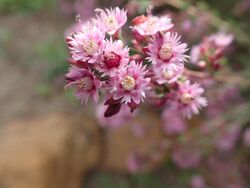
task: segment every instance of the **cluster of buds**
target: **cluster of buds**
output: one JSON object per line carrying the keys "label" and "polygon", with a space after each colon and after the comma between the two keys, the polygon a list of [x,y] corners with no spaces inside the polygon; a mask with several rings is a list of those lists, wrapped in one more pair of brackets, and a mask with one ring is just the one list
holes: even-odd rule
{"label": "cluster of buds", "polygon": [[194,46],[191,51],[191,62],[196,65],[203,70],[206,69],[211,71],[215,71],[219,70],[221,66],[221,62],[223,58],[225,49],[233,40],[233,35],[231,34],[227,34],[223,32],[219,32],[204,38],[202,42],[199,44]]}
{"label": "cluster of buds", "polygon": [[79,30],[66,38],[71,57],[68,62],[72,65],[66,75],[67,83],[66,87],[75,87],[75,96],[85,103],[91,98],[94,102],[98,103],[101,94],[105,101],[104,103],[107,107],[104,116],[109,117],[118,113],[123,105],[127,105],[133,112],[145,99],[155,105],[165,108],[169,107],[172,108],[184,116],[189,118],[194,114],[198,114],[200,109],[207,105],[207,101],[202,95],[204,91],[197,83],[191,83],[185,73],[185,63],[187,63],[189,58],[186,54],[187,50],[187,44],[181,42],[180,36],[172,30],[174,26],[170,17],[167,15],[159,17],[152,15],[149,10],[146,16],[139,16],[133,19],[130,27],[133,38],[129,47],[123,42],[121,28],[127,23],[127,16],[125,10],[117,8],[111,9],[96,9],[96,17],[85,23],[78,20]]}

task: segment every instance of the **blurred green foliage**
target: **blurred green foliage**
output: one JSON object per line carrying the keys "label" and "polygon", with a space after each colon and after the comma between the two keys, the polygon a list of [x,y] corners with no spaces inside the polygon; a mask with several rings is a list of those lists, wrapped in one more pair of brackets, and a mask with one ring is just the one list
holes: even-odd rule
{"label": "blurred green foliage", "polygon": [[[88,178],[85,186],[87,187],[98,188],[135,188],[133,187],[140,188],[166,188],[166,184],[168,188],[183,188],[188,187],[189,181],[191,176],[195,174],[194,172],[189,170],[185,171],[179,171],[173,166],[167,169],[172,172],[170,173],[166,173],[166,171],[162,170],[155,172],[138,174],[128,175],[117,174],[105,172],[99,172]],[[180,174],[177,177],[176,174]]]}
{"label": "blurred green foliage", "polygon": [[115,179],[111,176],[105,174],[101,175],[96,179],[98,179],[97,183],[98,181],[98,187],[101,188],[118,188],[116,187],[123,188],[129,188],[129,184],[126,180],[125,178],[119,177],[121,178],[117,177]]}
{"label": "blurred green foliage", "polygon": [[37,54],[38,58],[38,62],[48,63],[46,64],[48,64],[50,68],[46,72],[46,77],[50,80],[57,76],[65,74],[68,68],[68,64],[66,63],[67,53],[66,45],[62,37],[57,38],[49,39],[43,42],[38,46],[37,46],[35,50]]}
{"label": "blurred green foliage", "polygon": [[42,9],[46,7],[46,8],[50,7],[54,5],[55,1],[51,0],[0,0],[0,12],[8,12],[25,11],[37,11]]}
{"label": "blurred green foliage", "polygon": [[156,174],[150,173],[151,174],[146,174],[136,175],[132,176],[133,184],[134,184],[141,188],[153,188],[151,187],[158,188],[165,188],[165,185],[163,180],[162,177],[161,177]]}
{"label": "blurred green foliage", "polygon": [[47,84],[41,83],[42,84],[38,84],[35,89],[36,89],[36,93],[41,96],[45,98],[49,96],[52,92],[51,90],[53,89]]}
{"label": "blurred green foliage", "polygon": [[5,49],[4,47],[7,41],[8,42],[10,39],[11,35],[9,31],[4,28],[0,28],[0,57],[4,57],[5,55]]}

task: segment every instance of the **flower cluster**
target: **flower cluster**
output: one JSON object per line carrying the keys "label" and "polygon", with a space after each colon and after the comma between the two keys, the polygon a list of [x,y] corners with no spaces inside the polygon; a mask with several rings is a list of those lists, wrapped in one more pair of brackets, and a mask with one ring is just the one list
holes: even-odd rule
{"label": "flower cluster", "polygon": [[214,70],[218,70],[221,66],[221,61],[223,57],[223,54],[227,46],[231,44],[233,40],[233,35],[231,34],[227,34],[223,32],[218,32],[207,37],[199,44],[194,46],[191,51],[191,62],[196,65],[202,69],[207,68]]}
{"label": "flower cluster", "polygon": [[[69,60],[71,66],[66,76],[68,82],[66,87],[74,87],[76,91],[76,97],[85,103],[91,98],[98,104],[100,94],[107,100],[103,104],[107,106],[104,116],[109,117],[114,115],[119,112],[123,105],[127,105],[133,112],[145,99],[164,108],[171,107],[185,117],[191,118],[192,114],[197,114],[201,108],[207,105],[206,99],[202,95],[204,91],[199,84],[191,83],[185,73],[185,63],[188,63],[189,57],[186,53],[188,51],[187,44],[181,42],[181,36],[172,31],[173,25],[171,18],[167,15],[159,17],[152,15],[150,11],[145,15],[139,16],[133,19],[130,27],[132,35],[135,38],[130,42],[131,46],[127,46],[122,39],[122,34],[121,29],[127,22],[126,10],[115,8],[111,9],[96,9],[96,17],[87,22],[83,23],[78,19],[78,30],[70,34],[66,39],[71,56]],[[225,45],[225,40],[221,41],[214,36],[209,40],[221,46]]]}

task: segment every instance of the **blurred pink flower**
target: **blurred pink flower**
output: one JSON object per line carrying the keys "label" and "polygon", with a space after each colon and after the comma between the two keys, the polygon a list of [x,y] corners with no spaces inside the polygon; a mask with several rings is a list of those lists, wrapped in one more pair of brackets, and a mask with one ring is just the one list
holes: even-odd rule
{"label": "blurred pink flower", "polygon": [[192,168],[197,166],[201,159],[201,155],[200,151],[195,148],[185,147],[186,148],[182,147],[183,148],[177,147],[179,148],[174,148],[174,149],[172,153],[172,159],[173,161],[179,168],[184,169]]}
{"label": "blurred pink flower", "polygon": [[201,49],[200,45],[194,45],[191,50],[190,56],[191,58],[191,62],[194,63],[198,63],[198,62],[201,58]]}
{"label": "blurred pink flower", "polygon": [[222,48],[224,48],[231,44],[234,38],[235,37],[231,34],[227,34],[224,32],[217,32],[219,33],[212,34],[212,35],[208,37],[208,40],[214,43],[217,47]]}
{"label": "blurred pink flower", "polygon": [[191,57],[191,62],[198,65],[199,66],[205,67],[207,63],[211,63],[211,64],[217,71],[218,67],[218,62],[221,58],[222,57],[226,47],[230,45],[235,37],[231,34],[227,34],[223,32],[219,32],[206,37],[205,37],[201,43],[192,47],[190,55]]}
{"label": "blurred pink flower", "polygon": [[187,124],[186,123],[179,114],[172,110],[166,109],[165,109],[162,114],[163,128],[166,134],[171,135],[183,133],[187,128]]}
{"label": "blurred pink flower", "polygon": [[192,21],[189,19],[184,19],[181,25],[182,26],[182,30],[186,31],[184,32],[188,32],[192,31],[194,25]]}
{"label": "blurred pink flower", "polygon": [[190,184],[191,188],[207,188],[207,186],[204,179],[201,175],[196,175],[192,177],[190,181]]}
{"label": "blurred pink flower", "polygon": [[190,15],[185,11],[184,11],[179,15],[181,19],[176,22],[177,28],[180,23],[180,28],[178,28],[183,35],[184,38],[192,42],[195,41],[200,40],[200,38],[206,34],[211,28],[211,24],[213,15],[212,16],[210,12],[198,9],[195,9],[197,10]]}
{"label": "blurred pink flower", "polygon": [[128,169],[131,173],[135,173],[140,171],[144,171],[145,167],[145,165],[147,165],[149,158],[145,155],[141,153],[137,152],[131,152],[128,154],[127,161],[127,167]]}

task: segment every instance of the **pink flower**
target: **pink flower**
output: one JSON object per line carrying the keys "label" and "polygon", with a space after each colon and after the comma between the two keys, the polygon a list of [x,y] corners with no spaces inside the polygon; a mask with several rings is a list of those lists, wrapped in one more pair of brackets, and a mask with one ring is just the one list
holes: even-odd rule
{"label": "pink flower", "polygon": [[205,182],[203,177],[200,175],[196,175],[192,177],[190,182],[191,188],[207,188],[207,186]]}
{"label": "pink flower", "polygon": [[192,20],[187,18],[188,19],[184,19],[181,24],[181,29],[185,32],[192,32],[193,31],[194,23],[193,24]]}
{"label": "pink flower", "polygon": [[180,36],[177,35],[177,33],[173,33],[167,32],[167,33],[163,35],[162,33],[158,32],[151,40],[148,46],[149,54],[148,52],[149,57],[147,59],[151,61],[154,66],[164,66],[168,68],[169,67],[174,66],[172,65],[179,66],[181,69],[182,64],[187,61],[188,56],[184,54],[187,50],[187,44],[185,43],[181,43],[180,40]]}
{"label": "pink flower", "polygon": [[145,78],[145,75],[147,72],[141,63],[136,63],[135,61],[131,61],[130,64],[125,67],[115,74],[111,79],[109,84],[112,88],[111,92],[113,95],[113,99],[117,100],[121,99],[122,102],[126,104],[133,102],[137,104],[138,104],[144,100],[145,96],[145,91],[148,90],[150,79],[151,78]]}
{"label": "pink flower", "polygon": [[107,107],[103,104],[102,104],[98,106],[96,111],[96,115],[99,125],[102,127],[117,128],[124,125],[129,121],[131,120],[131,119],[134,115],[130,112],[130,108],[126,105],[122,105],[120,110],[118,114],[114,116],[108,117],[104,117],[104,113]]}
{"label": "pink flower", "polygon": [[76,89],[75,94],[76,97],[80,99],[82,103],[87,103],[89,97],[93,97],[92,98],[97,104],[99,97],[98,89],[101,87],[101,83],[90,70],[85,69],[76,67],[77,66],[72,66],[69,70],[69,71],[66,75],[66,79],[68,80],[68,84],[65,86],[66,88],[70,87],[74,87]]}
{"label": "pink flower", "polygon": [[155,34],[158,32],[165,32],[169,30],[173,27],[171,20],[168,15],[158,17],[150,15],[146,17],[143,19],[144,20],[137,23],[133,26],[131,28],[133,33],[135,33],[143,37],[148,36],[150,36]]}
{"label": "pink flower", "polygon": [[127,167],[129,171],[129,172],[134,173],[142,171],[142,172],[146,170],[145,169],[148,163],[149,163],[149,159],[147,155],[145,154],[143,154],[139,152],[134,151],[136,152],[131,152],[128,154],[127,161]]}
{"label": "pink flower", "polygon": [[[119,39],[122,27],[127,23],[127,11],[118,7],[107,9],[95,9],[96,17],[83,24],[79,16],[77,16],[77,24],[69,30],[70,34],[66,39],[70,52],[70,56],[67,60],[71,66],[69,72],[66,76],[68,81],[67,87],[74,87],[76,90],[76,95],[81,101],[86,103],[90,96],[97,103],[100,94],[104,94],[105,104],[107,107],[104,113],[104,117],[109,118],[110,121],[106,121],[100,118],[100,122],[104,122],[102,126],[110,126],[104,124],[111,124],[115,122],[111,127],[115,127],[124,117],[123,110],[124,106],[129,107],[132,112],[139,107],[141,102],[146,98],[157,107],[163,107],[168,103],[172,103],[173,108],[180,114],[175,116],[167,113],[164,118],[170,119],[172,123],[165,123],[164,130],[170,134],[182,133],[186,128],[186,124],[177,116],[181,114],[185,117],[190,118],[192,114],[197,114],[201,108],[207,105],[206,99],[200,95],[205,91],[197,84],[191,84],[186,80],[186,76],[192,78],[191,73],[185,70],[185,64],[190,57],[185,54],[187,51],[187,44],[180,41],[181,36],[176,33],[170,32],[173,25],[172,21],[168,15],[159,17],[151,15],[151,9],[149,8],[146,16],[142,15],[137,17],[132,20],[132,33],[135,38],[127,38],[129,44],[134,48],[132,49],[126,46],[124,41]],[[231,39],[230,37],[223,35],[207,37],[196,52],[197,60],[208,57],[209,61],[216,63],[221,56],[223,51],[221,46],[229,44]],[[121,116],[116,119],[111,117],[120,112]],[[188,23],[188,29],[190,29],[190,23]],[[136,129],[140,133],[140,128]]]}
{"label": "pink flower", "polygon": [[207,99],[201,96],[204,91],[204,89],[200,87],[200,85],[196,83],[192,84],[190,84],[190,81],[186,81],[183,83],[181,83],[180,82],[178,91],[175,93],[174,94],[176,98],[172,101],[173,108],[179,110],[182,114],[184,117],[191,118],[192,114],[198,114],[200,109],[203,107],[205,107],[207,104]]}
{"label": "pink flower", "polygon": [[171,135],[179,134],[184,132],[187,128],[187,125],[180,115],[175,111],[167,109],[165,109],[162,114],[163,126],[163,130],[164,130],[166,134]]}
{"label": "pink flower", "polygon": [[124,43],[120,40],[114,41],[111,39],[112,40],[107,40],[105,43],[105,48],[104,46],[103,53],[102,62],[100,66],[100,70],[106,74],[110,75],[111,77],[114,73],[114,72],[121,69],[127,65],[129,61],[129,55],[128,51],[130,50],[126,47],[124,49],[123,44]]}
{"label": "pink flower", "polygon": [[72,58],[77,61],[80,60],[89,63],[96,63],[100,58],[101,53],[102,55],[102,50],[105,36],[101,29],[96,26],[95,24],[91,23],[87,23],[82,26],[82,27],[81,31],[77,32],[71,36],[67,37],[68,46],[71,52]]}
{"label": "pink flower", "polygon": [[191,62],[195,64],[195,63],[199,63],[198,62],[201,58],[202,54],[201,53],[201,49],[200,45],[196,45],[192,47],[190,54]]}
{"label": "pink flower", "polygon": [[233,39],[234,38],[232,34],[226,34],[223,32],[219,32],[206,37],[200,44],[193,46],[193,48],[191,50],[191,62],[196,64],[201,67],[205,67],[207,62],[205,61],[209,61],[210,63],[217,64],[218,60],[221,58],[226,47],[232,43]]}
{"label": "pink flower", "polygon": [[164,66],[156,67],[158,66],[153,66],[153,70],[154,76],[155,81],[159,84],[169,83],[173,83],[173,82],[177,81],[177,80],[183,72],[184,70],[184,65],[182,64],[178,65],[180,66],[173,65],[168,67]]}
{"label": "pink flower", "polygon": [[211,42],[215,42],[213,43],[218,47],[224,48],[231,44],[234,38],[235,37],[231,34],[227,34],[224,32],[219,32],[214,34],[213,33],[210,37],[209,35],[208,41],[209,39]]}
{"label": "pink flower", "polygon": [[243,138],[245,146],[250,147],[250,128],[247,128],[244,133]]}
{"label": "pink flower", "polygon": [[127,22],[127,11],[124,10],[117,7],[113,8],[115,9],[104,9],[106,10],[101,9],[97,9],[94,11],[96,11],[98,15],[97,16],[97,20],[98,18],[99,22],[103,24],[106,29],[106,31],[109,35],[113,35],[118,32],[121,27]]}

